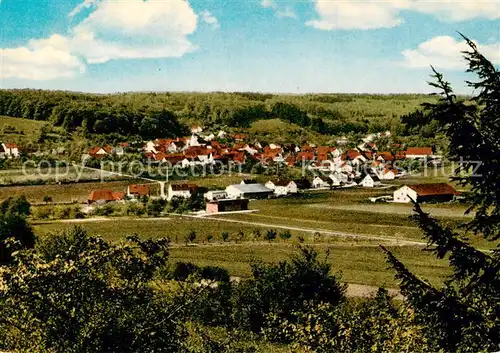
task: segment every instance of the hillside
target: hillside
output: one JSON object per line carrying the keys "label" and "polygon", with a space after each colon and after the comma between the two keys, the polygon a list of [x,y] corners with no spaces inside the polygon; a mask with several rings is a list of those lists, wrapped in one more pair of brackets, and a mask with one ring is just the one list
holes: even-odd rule
{"label": "hillside", "polygon": [[[322,136],[338,136],[348,134],[360,134],[387,130],[396,131],[401,125],[400,116],[412,112],[423,103],[434,98],[424,95],[366,95],[332,94],[280,95],[249,93],[132,93],[102,95],[56,91],[22,90],[0,90],[0,115],[4,115],[32,120],[45,121],[70,132],[80,128],[84,134],[112,134],[126,136],[138,135],[144,138],[183,136],[189,132],[189,127],[193,124],[200,124],[210,129],[221,128],[251,132],[258,134],[273,134],[274,129],[283,140],[295,139],[298,135],[315,140],[322,140]],[[269,131],[258,127],[266,125]],[[278,127],[276,118],[282,121]]]}

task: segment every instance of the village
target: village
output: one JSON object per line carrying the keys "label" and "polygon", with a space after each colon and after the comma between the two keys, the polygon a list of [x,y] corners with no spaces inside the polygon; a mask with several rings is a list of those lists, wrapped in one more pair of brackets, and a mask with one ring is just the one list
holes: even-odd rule
{"label": "village", "polygon": [[[240,167],[246,163],[253,167],[251,172],[255,171],[256,164],[259,170],[265,173],[258,179],[265,180],[260,183],[253,179],[241,180],[240,184],[228,185],[223,189],[209,190],[203,193],[207,213],[212,213],[247,210],[250,199],[264,199],[293,196],[308,190],[333,190],[343,188],[368,188],[391,189],[395,186],[387,183],[404,177],[410,172],[401,166],[420,165],[428,165],[437,166],[442,164],[442,156],[436,154],[432,147],[412,147],[404,148],[400,144],[389,146],[391,151],[377,149],[377,140],[390,137],[390,131],[366,135],[354,148],[350,148],[346,139],[339,139],[335,146],[317,146],[313,144],[290,144],[284,145],[269,143],[264,146],[258,142],[248,142],[246,135],[241,133],[229,134],[221,130],[216,133],[204,134],[202,126],[196,125],[191,128],[191,136],[171,139],[160,138],[132,146],[125,141],[115,146],[92,146],[82,157],[82,164],[91,161],[104,161],[124,158],[128,155],[141,155],[142,162],[160,166],[167,164],[172,168],[189,169],[231,165]],[[196,180],[186,182],[185,180],[168,182],[158,180],[160,189],[158,194],[153,194],[150,189],[150,184],[155,180],[145,179],[150,182],[143,184],[132,184],[122,192],[101,189],[91,190],[87,201],[88,205],[98,205],[111,202],[121,202],[147,197],[163,199],[169,201],[175,198],[190,198],[200,196]],[[372,202],[385,202],[408,203],[415,201],[443,202],[453,200],[458,193],[451,185],[443,183],[423,183],[414,185],[402,185],[389,194],[376,198],[371,198]],[[23,152],[15,143],[1,143],[0,148],[0,158],[13,159],[20,158]],[[300,177],[293,179],[279,174],[280,166],[301,172]],[[270,175],[267,179],[265,171],[272,165],[277,166],[276,175]],[[36,156],[49,154],[37,151]]]}
{"label": "village", "polygon": [[[224,188],[207,190],[201,194],[195,179],[190,181],[158,181],[160,191],[154,194],[150,188],[150,183],[129,185],[122,193],[103,189],[90,191],[87,204],[96,206],[106,203],[132,201],[145,197],[167,200],[203,197],[206,213],[232,212],[248,210],[249,200],[289,197],[312,190],[333,190],[347,188],[387,189],[388,195],[369,199],[373,202],[411,203],[412,201],[427,202],[445,202],[453,200],[459,193],[449,184],[440,183],[401,184],[393,191],[395,186],[391,181],[405,178],[409,172],[402,167],[410,164],[440,166],[443,158],[430,147],[410,147],[403,149],[401,145],[392,146],[392,152],[377,149],[377,139],[389,137],[390,132],[367,135],[354,149],[346,147],[346,141],[339,140],[336,147],[328,146],[318,146],[311,144],[291,145],[268,144],[263,147],[260,143],[247,143],[245,134],[228,134],[222,131],[205,135],[201,126],[192,126],[190,137],[170,139],[157,139],[145,142],[135,150],[127,143],[121,143],[117,146],[93,146],[82,157],[82,161],[95,160],[102,161],[125,156],[129,153],[141,153],[143,161],[157,165],[168,164],[171,168],[192,169],[199,167],[211,167],[217,164],[224,166],[245,164],[258,165],[264,171],[272,165],[283,165],[287,168],[301,170],[301,177],[293,179],[279,175],[261,175],[258,181],[254,179],[242,179],[240,183],[228,185]],[[5,156],[14,157],[19,154],[14,145],[4,146]]]}

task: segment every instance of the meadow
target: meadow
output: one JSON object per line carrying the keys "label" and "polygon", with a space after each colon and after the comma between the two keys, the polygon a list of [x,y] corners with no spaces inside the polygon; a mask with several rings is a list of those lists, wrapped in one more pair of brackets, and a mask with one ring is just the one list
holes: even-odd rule
{"label": "meadow", "polygon": [[[26,119],[4,116],[0,116],[0,140],[1,142],[5,141],[10,142],[19,141],[32,136],[38,134],[43,126],[47,124],[47,122],[34,120]],[[4,132],[5,127],[9,126],[15,129],[15,132]]]}
{"label": "meadow", "polygon": [[50,196],[55,203],[86,203],[91,190],[106,189],[119,192],[126,192],[128,185],[132,184],[136,182],[141,183],[141,181],[127,180],[120,180],[118,181],[96,182],[73,183],[63,184],[33,185],[15,186],[0,186],[0,201],[12,196],[12,197],[24,195],[30,203],[42,203],[45,196]]}

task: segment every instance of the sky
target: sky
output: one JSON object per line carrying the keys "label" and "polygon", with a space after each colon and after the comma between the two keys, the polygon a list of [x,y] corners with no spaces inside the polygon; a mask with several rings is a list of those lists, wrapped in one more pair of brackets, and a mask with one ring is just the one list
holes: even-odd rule
{"label": "sky", "polygon": [[459,53],[467,47],[458,32],[463,33],[477,44],[481,52],[496,65],[500,65],[500,0],[364,0],[56,0],[0,0],[0,87],[54,89],[104,93],[130,91],[251,91],[281,93],[427,93],[432,91],[428,84],[432,65],[451,82],[458,93],[472,93],[463,80],[472,78],[465,73],[466,63]]}

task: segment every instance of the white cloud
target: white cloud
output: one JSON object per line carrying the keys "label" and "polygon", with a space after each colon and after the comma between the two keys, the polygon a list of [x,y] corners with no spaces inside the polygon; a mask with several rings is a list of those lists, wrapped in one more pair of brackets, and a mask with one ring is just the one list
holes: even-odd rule
{"label": "white cloud", "polygon": [[500,0],[442,0],[438,1],[420,0],[411,0],[411,10],[433,15],[442,21],[449,22],[456,22],[478,18],[491,19],[500,19]]}
{"label": "white cloud", "polygon": [[342,0],[315,0],[315,8],[320,18],[306,22],[307,25],[323,30],[346,29],[369,29],[394,27],[402,23],[401,12],[406,11],[413,11],[432,15],[442,21],[455,22],[477,18],[494,19],[500,19],[500,0],[477,0],[473,1],[461,0],[398,0],[376,1]]}
{"label": "white cloud", "polygon": [[200,13],[200,16],[202,20],[202,21],[210,25],[214,28],[220,28],[220,25],[216,17],[213,16],[210,11],[206,10],[205,10]]}
{"label": "white cloud", "polygon": [[292,18],[294,19],[298,17],[291,7],[288,6],[284,8],[278,5],[275,1],[276,0],[261,0],[260,5],[264,8],[272,9],[277,17],[280,18]]}
{"label": "white cloud", "polygon": [[297,16],[295,12],[291,9],[290,8],[286,8],[283,10],[278,10],[276,13],[277,17],[282,18],[297,18]]}
{"label": "white cloud", "polygon": [[[180,57],[195,49],[187,37],[197,29],[197,16],[186,0],[150,0],[146,1],[140,0],[86,0],[70,13],[71,18],[85,8],[94,7],[93,11],[79,23],[71,28],[66,36],[57,34],[45,39],[31,40],[27,48],[2,49],[3,68],[2,66],[2,77],[18,77],[28,79],[46,80],[61,77],[70,77],[84,71],[83,61],[89,64],[103,63],[117,59],[134,59]],[[215,18],[207,18],[213,26]],[[31,64],[30,70],[25,68]]]}
{"label": "white cloud", "polygon": [[1,49],[0,74],[1,78],[18,78],[32,80],[47,80],[59,78],[66,78],[73,77],[85,71],[85,65],[80,59],[57,45],[53,45],[49,43],[44,44],[37,41],[30,41],[27,47],[9,48],[5,48]]}
{"label": "white cloud", "polygon": [[261,6],[265,8],[272,8],[274,9],[278,7],[274,1],[274,0],[262,0],[261,2]]}
{"label": "white cloud", "polygon": [[[439,69],[462,70],[466,68],[467,63],[462,57],[461,52],[470,49],[465,41],[457,41],[453,38],[449,36],[438,36],[420,44],[417,48],[412,50],[408,49],[401,52],[404,57],[403,65],[414,68],[427,68],[431,65]],[[500,64],[500,43],[482,45],[474,41],[481,53],[487,58],[495,64]]]}
{"label": "white cloud", "polygon": [[315,6],[320,18],[321,19],[309,21],[305,24],[322,30],[345,29],[368,29],[388,27],[393,27],[398,25],[403,21],[398,16],[399,11],[408,6],[408,2],[404,0],[400,1],[396,0],[380,2],[365,2],[344,0],[342,1],[327,1],[317,0]]}

